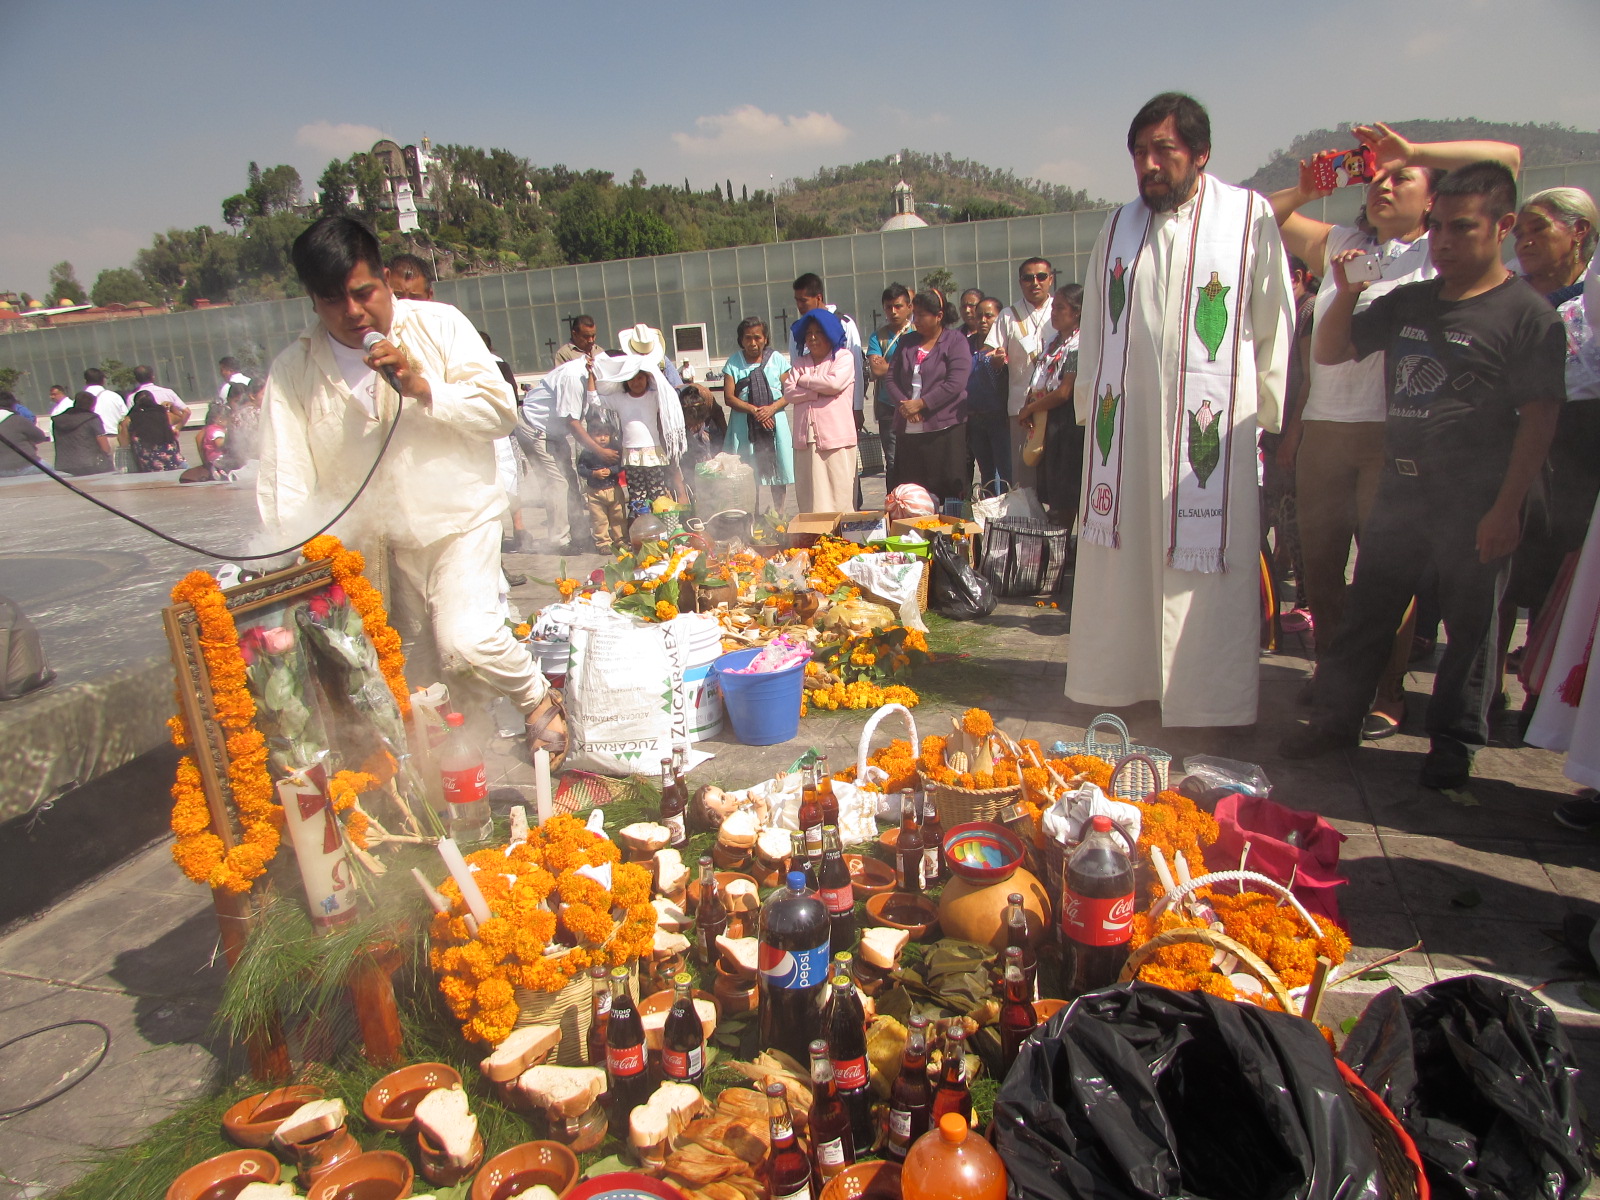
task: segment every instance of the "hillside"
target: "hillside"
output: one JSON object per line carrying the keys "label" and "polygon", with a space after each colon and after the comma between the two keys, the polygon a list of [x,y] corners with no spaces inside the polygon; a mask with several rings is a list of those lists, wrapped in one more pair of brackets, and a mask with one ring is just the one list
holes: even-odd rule
{"label": "hillside", "polygon": [[[1512,124],[1467,118],[1446,120],[1419,119],[1387,122],[1397,133],[1411,141],[1493,140],[1513,143],[1522,147],[1524,167],[1600,159],[1600,133],[1577,130],[1554,124]],[[1322,150],[1346,148],[1357,144],[1347,125],[1337,130],[1317,129],[1297,137],[1286,149],[1274,151],[1264,166],[1240,184],[1267,193],[1296,184],[1299,160]]]}

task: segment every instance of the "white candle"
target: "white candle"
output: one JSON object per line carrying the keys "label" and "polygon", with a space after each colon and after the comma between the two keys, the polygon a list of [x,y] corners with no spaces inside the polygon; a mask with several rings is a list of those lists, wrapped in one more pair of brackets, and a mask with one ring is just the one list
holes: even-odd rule
{"label": "white candle", "polygon": [[533,763],[535,775],[536,811],[538,822],[541,827],[549,820],[552,814],[552,802],[550,768],[550,756],[547,750],[540,748],[533,753]]}
{"label": "white candle", "polygon": [[357,901],[344,840],[328,801],[321,790],[309,782],[292,778],[280,781],[277,785],[288,831],[298,864],[313,926],[320,932],[327,932],[355,918]]}
{"label": "white candle", "polygon": [[470,914],[479,925],[490,919],[491,914],[486,902],[454,840],[449,838],[442,838],[438,844],[439,852],[461,892]]}
{"label": "white candle", "polygon": [[413,868],[411,873],[424,893],[430,905],[436,913],[445,913],[449,911],[449,903],[428,881],[418,868]]}

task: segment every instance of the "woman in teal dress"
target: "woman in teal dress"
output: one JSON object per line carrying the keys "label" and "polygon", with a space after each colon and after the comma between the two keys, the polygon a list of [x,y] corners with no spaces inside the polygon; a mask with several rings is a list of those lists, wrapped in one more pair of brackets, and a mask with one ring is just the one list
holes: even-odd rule
{"label": "woman in teal dress", "polygon": [[791,365],[785,356],[770,348],[766,322],[752,317],[741,321],[737,333],[741,351],[731,356],[723,366],[724,394],[730,412],[724,450],[736,454],[755,468],[757,484],[769,488],[773,509],[784,513],[788,486],[795,481],[790,419],[782,385]]}

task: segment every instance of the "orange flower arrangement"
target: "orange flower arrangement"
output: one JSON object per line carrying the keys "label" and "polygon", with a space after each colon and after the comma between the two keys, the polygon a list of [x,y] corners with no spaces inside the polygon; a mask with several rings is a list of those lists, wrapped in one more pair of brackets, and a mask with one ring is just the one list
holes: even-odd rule
{"label": "orange flower arrangement", "polygon": [[[512,1030],[519,1012],[515,989],[555,993],[592,965],[625,965],[652,948],[657,912],[650,903],[651,873],[643,865],[622,863],[617,846],[570,815],[556,815],[516,846],[484,849],[466,857],[478,869],[474,877],[493,915],[472,936],[466,928],[466,907],[454,879],[446,879],[438,888],[451,904],[450,912],[436,914],[430,928],[430,960],[442,993],[469,1040],[497,1044]],[[610,862],[613,883],[609,893],[598,881],[576,872],[579,866],[595,867]]]}
{"label": "orange flower arrangement", "polygon": [[1017,786],[1021,780],[1016,759],[1009,757],[996,757],[992,772],[958,773],[946,765],[944,754],[947,739],[937,736],[922,738],[918,767],[922,778],[969,790],[985,790]]}
{"label": "orange flower arrangement", "polygon": [[[1175,791],[1168,790],[1160,793],[1151,802],[1134,802],[1141,812],[1140,850],[1148,859],[1152,845],[1160,848],[1169,866],[1174,864],[1176,854],[1182,851],[1192,877],[1198,877],[1207,871],[1202,847],[1214,844],[1218,836],[1219,828],[1214,818],[1198,808],[1191,799]],[[1154,885],[1158,895],[1161,887],[1158,883]]]}
{"label": "orange flower arrangement", "polygon": [[[895,739],[887,746],[871,754],[867,763],[880,767],[889,776],[883,785],[863,785],[867,791],[894,793],[917,787],[917,764],[908,741],[904,739]],[[856,782],[856,767],[852,765],[834,774],[835,779],[845,782]]]}
{"label": "orange flower arrangement", "polygon": [[975,737],[984,737],[995,733],[995,725],[991,715],[984,710],[971,708],[964,713],[961,723],[963,730],[968,734]]}
{"label": "orange flower arrangement", "polygon": [[359,552],[347,550],[336,537],[324,533],[305,544],[302,553],[308,561],[329,561],[335,582],[342,586],[351,604],[362,617],[363,627],[377,654],[380,667],[402,717],[408,717],[411,710],[408,687],[404,675],[404,656],[399,635],[389,624],[380,593],[364,576],[365,560]]}
{"label": "orange flower arrangement", "polygon": [[807,688],[802,697],[802,716],[807,715],[807,707],[830,710],[846,709],[859,710],[879,707],[887,703],[899,703],[910,709],[920,704],[920,697],[910,688],[903,685],[881,686],[869,679],[862,678],[848,683],[836,681],[829,687]]}
{"label": "orange flower arrangement", "polygon": [[808,551],[810,558],[810,582],[814,589],[827,595],[831,595],[840,588],[852,587],[853,583],[838,570],[840,564],[857,555],[867,552],[868,547],[831,536],[822,536]]}
{"label": "orange flower arrangement", "polygon": [[679,615],[679,611],[675,605],[663,600],[656,602],[655,607],[656,620],[662,622],[671,620]]}
{"label": "orange flower arrangement", "polygon": [[328,796],[336,813],[347,813],[345,820],[345,829],[351,843],[359,849],[366,849],[368,845],[367,836],[370,821],[366,813],[356,807],[358,796],[374,789],[380,782],[377,776],[362,772],[345,770],[337,773],[328,783]]}

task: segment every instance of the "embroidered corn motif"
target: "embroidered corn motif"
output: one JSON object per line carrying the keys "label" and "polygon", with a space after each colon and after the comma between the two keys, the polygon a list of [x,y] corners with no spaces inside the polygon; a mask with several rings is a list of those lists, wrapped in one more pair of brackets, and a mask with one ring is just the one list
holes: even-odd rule
{"label": "embroidered corn motif", "polygon": [[1125,277],[1126,269],[1119,255],[1109,273],[1108,292],[1108,302],[1112,333],[1117,333],[1118,324],[1126,303]]}
{"label": "embroidered corn motif", "polygon": [[1220,423],[1208,398],[1195,410],[1189,414],[1189,461],[1200,487],[1204,488],[1209,477],[1215,469],[1220,459]]}
{"label": "embroidered corn motif", "polygon": [[1194,314],[1194,328],[1202,343],[1208,349],[1208,361],[1215,361],[1226,332],[1228,317],[1224,299],[1231,288],[1220,283],[1218,272],[1212,272],[1210,282],[1196,289],[1199,293]]}
{"label": "embroidered corn motif", "polygon": [[1107,465],[1112,447],[1116,423],[1116,411],[1122,396],[1114,394],[1108,384],[1097,406],[1095,433],[1096,444],[1102,455],[1102,466]]}

